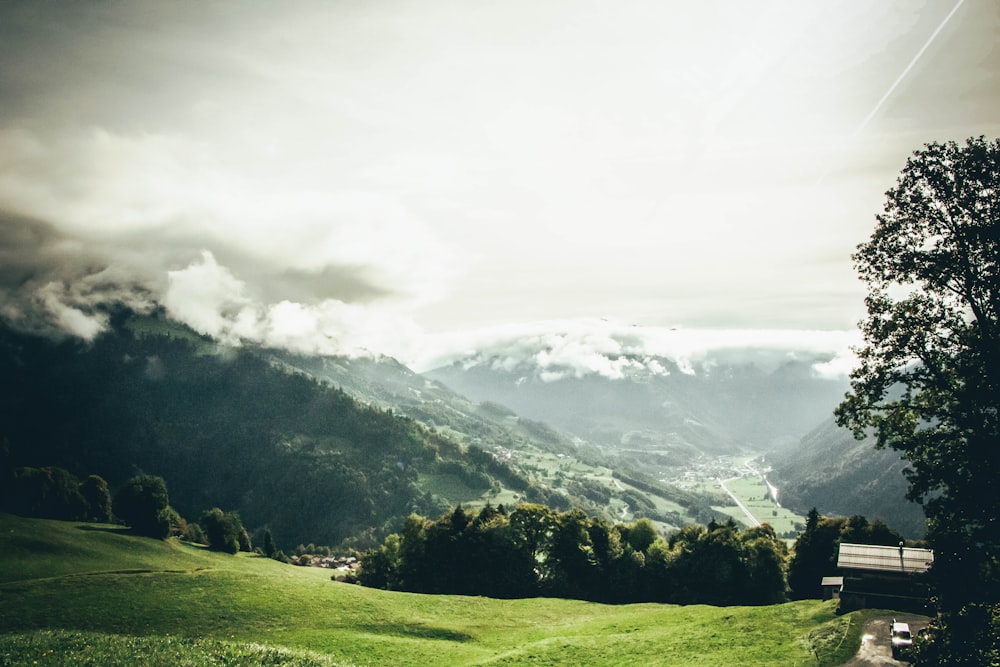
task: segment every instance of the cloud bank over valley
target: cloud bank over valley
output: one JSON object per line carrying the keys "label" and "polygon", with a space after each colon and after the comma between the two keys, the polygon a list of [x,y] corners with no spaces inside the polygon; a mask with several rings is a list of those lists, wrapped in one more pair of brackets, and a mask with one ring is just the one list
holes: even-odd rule
{"label": "cloud bank over valley", "polygon": [[423,356],[410,361],[418,371],[455,363],[465,368],[481,367],[512,374],[522,373],[545,382],[592,375],[614,380],[637,376],[665,376],[675,372],[687,374],[705,373],[722,366],[751,364],[767,373],[791,362],[807,363],[818,377],[845,377],[856,361],[851,348],[861,342],[858,331],[760,330],[722,330],[649,327],[626,325],[603,319],[581,319],[569,321],[544,321],[427,338]]}

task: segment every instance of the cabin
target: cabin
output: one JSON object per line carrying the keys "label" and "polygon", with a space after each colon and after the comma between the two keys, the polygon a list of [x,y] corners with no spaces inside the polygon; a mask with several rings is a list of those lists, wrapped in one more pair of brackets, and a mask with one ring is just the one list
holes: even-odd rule
{"label": "cabin", "polygon": [[926,579],[927,572],[933,563],[933,551],[929,549],[906,547],[901,543],[899,547],[840,543],[837,566],[844,578],[839,596],[840,600],[839,611],[846,612],[864,608],[882,608],[921,613],[928,613],[930,595]]}

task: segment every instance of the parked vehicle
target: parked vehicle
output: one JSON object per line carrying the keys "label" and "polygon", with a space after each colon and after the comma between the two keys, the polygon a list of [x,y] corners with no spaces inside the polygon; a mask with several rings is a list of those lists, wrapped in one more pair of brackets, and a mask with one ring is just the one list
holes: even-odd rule
{"label": "parked vehicle", "polygon": [[912,647],[912,638],[909,625],[903,622],[898,622],[894,619],[891,625],[891,648],[893,658],[898,659]]}

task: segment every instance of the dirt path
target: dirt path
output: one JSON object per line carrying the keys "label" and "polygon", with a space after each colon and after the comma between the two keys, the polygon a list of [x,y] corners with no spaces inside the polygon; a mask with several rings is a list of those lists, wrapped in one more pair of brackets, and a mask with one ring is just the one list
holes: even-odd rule
{"label": "dirt path", "polygon": [[927,625],[929,621],[928,617],[906,614],[896,614],[898,615],[873,618],[866,622],[863,628],[862,643],[858,652],[852,660],[846,663],[844,667],[873,667],[906,665],[910,663],[893,659],[891,654],[890,633],[890,625],[894,617],[898,621],[908,623],[913,634]]}

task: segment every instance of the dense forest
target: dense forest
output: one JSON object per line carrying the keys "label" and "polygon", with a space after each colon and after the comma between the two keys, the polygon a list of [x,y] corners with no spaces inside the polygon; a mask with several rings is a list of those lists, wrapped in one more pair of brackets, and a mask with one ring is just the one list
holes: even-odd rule
{"label": "dense forest", "polygon": [[925,536],[927,525],[921,506],[906,499],[906,483],[905,470],[910,466],[898,453],[888,449],[875,449],[873,436],[857,441],[848,430],[837,426],[831,416],[792,448],[770,454],[768,458],[776,463],[770,477],[781,490],[782,504],[804,512],[815,505],[828,514],[847,516],[858,513],[883,521],[898,529],[907,537],[918,539]]}
{"label": "dense forest", "polygon": [[488,505],[476,513],[458,506],[435,521],[414,514],[408,518],[401,533],[389,535],[380,548],[370,551],[362,560],[359,580],[364,585],[401,591],[510,597],[553,596],[611,603],[660,602],[683,604],[743,605],[772,604],[793,598],[820,598],[820,578],[835,571],[840,542],[895,545],[901,541],[900,534],[879,521],[870,522],[860,515],[847,518],[823,517],[811,510],[806,528],[798,537],[791,553],[769,524],[741,529],[730,519],[724,523],[710,522],[707,526],[692,524],[663,538],[646,518],[627,524],[612,524],[601,518],[589,517],[578,510],[559,512],[536,504],[522,504],[511,510]]}
{"label": "dense forest", "polygon": [[436,521],[411,514],[401,534],[389,536],[380,548],[371,552],[362,560],[360,582],[366,585],[403,591],[507,597],[553,596],[616,603],[647,601],[718,604],[769,604],[785,600],[787,548],[768,525],[739,530],[731,520],[725,524],[690,525],[663,540],[648,520],[615,525],[575,510],[561,513],[539,505],[522,504],[508,513],[502,506],[469,513],[459,506]]}
{"label": "dense forest", "polygon": [[497,477],[519,484],[530,498],[566,506],[498,462],[466,454],[459,445],[410,419],[359,402],[339,389],[272,362],[251,350],[226,349],[186,332],[134,334],[121,317],[112,330],[89,343],[69,339],[56,341],[0,328],[0,437],[5,441],[5,467],[26,469],[63,468],[82,479],[97,474],[114,490],[141,472],[162,476],[169,485],[172,504],[182,515],[196,517],[213,506],[238,511],[251,531],[268,529],[283,549],[303,541],[337,545],[347,538],[380,539],[380,531],[396,530],[410,512],[438,513],[449,504],[418,489],[418,474],[440,470],[461,473],[468,482],[488,489]]}

